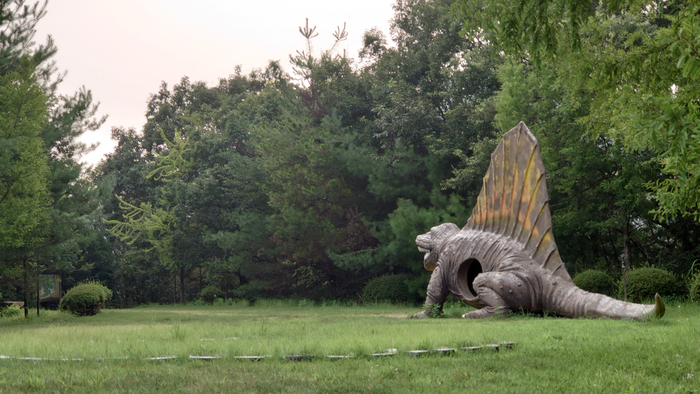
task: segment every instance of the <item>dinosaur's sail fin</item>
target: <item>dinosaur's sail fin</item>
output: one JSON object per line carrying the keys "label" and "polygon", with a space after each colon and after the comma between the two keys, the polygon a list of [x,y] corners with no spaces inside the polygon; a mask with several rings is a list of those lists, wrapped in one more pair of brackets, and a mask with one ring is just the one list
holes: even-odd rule
{"label": "dinosaur's sail fin", "polygon": [[491,162],[483,181],[483,186],[471,216],[464,229],[470,229],[486,231],[507,237],[521,244],[531,258],[542,267],[552,271],[562,272],[568,277],[553,237],[548,195],[546,186],[544,165],[541,158],[538,142],[523,122],[519,124],[504,135],[503,139],[491,156]]}

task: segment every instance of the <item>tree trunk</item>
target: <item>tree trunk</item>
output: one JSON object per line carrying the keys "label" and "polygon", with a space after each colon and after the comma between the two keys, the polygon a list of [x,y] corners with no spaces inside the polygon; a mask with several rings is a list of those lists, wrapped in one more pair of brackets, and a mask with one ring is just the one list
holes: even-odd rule
{"label": "tree trunk", "polygon": [[626,281],[626,273],[630,270],[631,266],[631,249],[629,231],[629,218],[627,222],[622,228],[623,244],[623,259],[624,263],[623,270],[623,288],[625,302],[627,300]]}
{"label": "tree trunk", "polygon": [[185,303],[185,271],[184,266],[180,266],[180,302],[183,306]]}
{"label": "tree trunk", "polygon": [[39,279],[40,279],[39,265],[37,263],[36,272],[36,306],[37,310],[36,312],[38,318],[40,315],[40,283]]}
{"label": "tree trunk", "polygon": [[29,289],[28,281],[27,262],[26,258],[24,259],[23,260],[23,278],[24,284],[23,288],[24,297],[23,295],[24,301],[24,312],[25,318],[28,318],[28,305],[29,299],[28,295]]}
{"label": "tree trunk", "polygon": [[608,232],[610,243],[612,247],[613,258],[612,261],[612,266],[613,268],[619,264],[619,257],[620,257],[617,251],[616,247],[611,231],[610,227],[608,227]]}
{"label": "tree trunk", "polygon": [[625,266],[625,268],[628,272],[631,268],[631,244],[628,229],[626,225],[623,229],[623,238],[624,242],[623,251]]}

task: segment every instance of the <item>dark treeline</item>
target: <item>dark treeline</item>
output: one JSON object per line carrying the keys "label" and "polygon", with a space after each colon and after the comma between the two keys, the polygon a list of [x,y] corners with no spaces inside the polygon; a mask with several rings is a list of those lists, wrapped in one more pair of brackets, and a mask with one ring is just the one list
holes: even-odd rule
{"label": "dark treeline", "polygon": [[[114,290],[114,301],[118,306],[192,301],[211,284],[226,298],[296,297],[314,299],[358,299],[367,280],[387,274],[406,274],[410,292],[422,297],[429,276],[414,242],[416,236],[445,221],[464,226],[480,190],[489,159],[502,134],[523,120],[539,140],[545,165],[557,244],[571,274],[593,267],[620,278],[622,260],[628,268],[653,265],[685,277],[691,273],[698,254],[698,224],[692,207],[683,207],[690,215],[668,215],[668,205],[653,186],[675,179],[658,147],[630,144],[614,130],[634,129],[630,114],[615,112],[615,91],[594,78],[584,78],[596,59],[566,47],[557,52],[556,61],[536,61],[499,45],[499,40],[470,35],[451,0],[398,0],[389,36],[375,29],[364,33],[364,46],[355,60],[330,48],[314,53],[310,44],[290,57],[294,68],[288,74],[276,61],[245,76],[240,69],[214,87],[184,78],[171,88],[165,84],[150,97],[146,110],[147,121],[141,130],[114,128],[111,136],[119,145],[95,168],[87,171],[77,162],[84,148],[74,138],[100,125],[87,90],[72,97],[57,97],[50,81],[61,79],[47,62],[54,50],[51,43],[30,50],[0,35],[0,154],[0,290],[4,299],[18,299],[31,284],[31,275],[42,270],[64,270],[64,289],[86,278],[97,279]],[[627,40],[651,40],[670,25],[660,25],[655,15],[629,11],[614,19],[604,12],[590,15],[601,22],[582,25],[583,51],[615,45],[620,53],[632,52]],[[18,25],[21,17],[39,20],[40,8],[22,16],[9,1],[0,1],[2,27]],[[11,125],[18,101],[6,92],[36,100],[36,108],[22,118],[23,130]],[[310,42],[315,34],[312,22],[300,30]],[[334,35],[338,43],[348,38],[341,28]],[[669,22],[684,9],[669,10]]]}

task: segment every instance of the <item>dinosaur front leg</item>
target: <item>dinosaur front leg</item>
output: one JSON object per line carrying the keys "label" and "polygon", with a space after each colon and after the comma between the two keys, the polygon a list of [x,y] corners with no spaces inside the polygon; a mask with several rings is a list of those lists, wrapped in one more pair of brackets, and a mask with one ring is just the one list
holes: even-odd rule
{"label": "dinosaur front leg", "polygon": [[440,265],[438,264],[432,272],[430,280],[427,289],[427,293],[424,310],[422,312],[412,315],[411,318],[426,318],[430,316],[434,305],[438,305],[441,310],[442,305],[445,301],[448,293]]}
{"label": "dinosaur front leg", "polygon": [[523,285],[523,281],[516,275],[512,273],[500,272],[488,272],[479,274],[474,280],[473,286],[484,308],[466,313],[461,317],[466,318],[484,318],[498,315],[507,317],[512,309],[519,307],[526,307],[529,300],[528,287]]}

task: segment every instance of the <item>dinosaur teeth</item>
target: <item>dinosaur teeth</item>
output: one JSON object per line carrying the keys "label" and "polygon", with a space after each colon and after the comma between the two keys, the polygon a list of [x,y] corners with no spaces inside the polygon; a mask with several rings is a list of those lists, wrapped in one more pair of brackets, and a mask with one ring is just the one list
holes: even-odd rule
{"label": "dinosaur teeth", "polygon": [[424,253],[430,253],[430,250],[423,248],[419,246],[418,247],[419,252]]}

